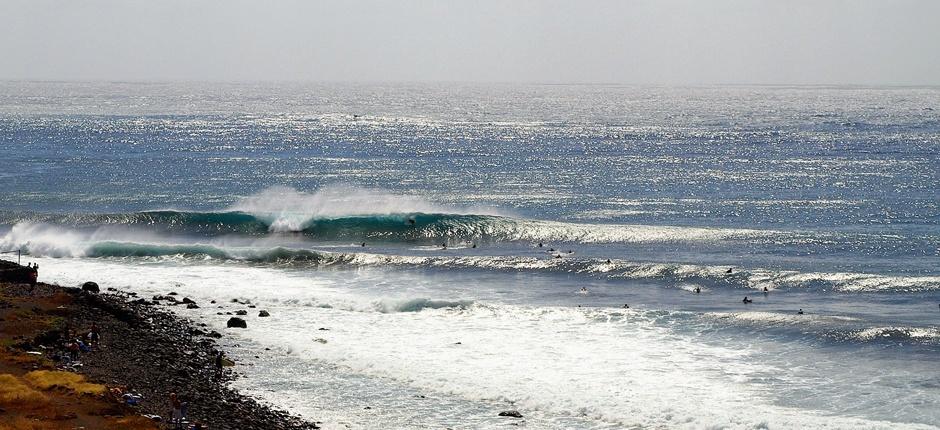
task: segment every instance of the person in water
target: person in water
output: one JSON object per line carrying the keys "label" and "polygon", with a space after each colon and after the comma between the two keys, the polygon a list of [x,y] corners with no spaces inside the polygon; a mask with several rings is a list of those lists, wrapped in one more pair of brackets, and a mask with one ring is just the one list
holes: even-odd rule
{"label": "person in water", "polygon": [[746,304],[752,303],[752,300],[747,297],[749,296],[745,296],[742,302]]}
{"label": "person in water", "polygon": [[732,274],[733,270],[732,268],[728,268],[726,272],[724,273],[728,274]]}
{"label": "person in water", "polygon": [[700,294],[701,290],[700,291],[700,287],[696,287],[694,290],[695,295],[696,294]]}
{"label": "person in water", "polygon": [[799,309],[798,314],[799,315],[803,315],[804,313],[805,312],[801,309]]}
{"label": "person in water", "polygon": [[623,307],[624,309],[628,309],[630,308],[628,304],[624,304]]}

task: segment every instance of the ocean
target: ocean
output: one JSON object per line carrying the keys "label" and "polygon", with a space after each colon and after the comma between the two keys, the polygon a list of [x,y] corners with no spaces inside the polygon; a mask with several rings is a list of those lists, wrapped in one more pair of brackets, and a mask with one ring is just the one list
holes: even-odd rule
{"label": "ocean", "polygon": [[[39,264],[39,280],[74,286],[86,281],[147,296],[177,291],[202,307],[173,311],[218,330],[244,376],[234,383],[240,390],[333,428],[466,428],[601,429],[938,428],[940,416],[940,87],[789,87],[767,86],[663,87],[597,85],[1,82],[0,87],[0,251],[3,258]],[[246,330],[224,329],[228,312],[244,308],[232,300],[253,303]],[[522,412],[523,420],[496,416],[509,408]]]}

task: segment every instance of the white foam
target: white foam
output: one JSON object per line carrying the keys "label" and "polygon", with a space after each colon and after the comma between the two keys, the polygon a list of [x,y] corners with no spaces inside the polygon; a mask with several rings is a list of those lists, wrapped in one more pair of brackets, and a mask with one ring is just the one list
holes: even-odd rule
{"label": "white foam", "polygon": [[[320,370],[360,375],[429,393],[471,401],[500,403],[547,418],[527,426],[533,428],[555,428],[560,425],[550,417],[577,417],[604,426],[656,428],[929,428],[924,426],[865,420],[823,411],[780,406],[757,382],[769,375],[784,377],[790,370],[766,361],[757,345],[743,343],[720,345],[701,343],[694,334],[681,334],[656,322],[656,316],[631,310],[520,306],[491,303],[471,303],[448,295],[446,285],[437,285],[437,295],[418,311],[407,298],[415,288],[410,279],[389,271],[321,271],[314,274],[235,266],[203,266],[123,265],[101,261],[44,260],[42,277],[74,285],[92,278],[104,286],[124,287],[145,294],[163,294],[172,289],[201,303],[213,298],[224,304],[233,298],[247,299],[272,313],[270,318],[249,318],[249,329],[225,333],[280,351],[290,351],[291,359],[281,364],[303,369],[321,362]],[[174,309],[222,331],[227,316],[214,315],[216,310],[208,306],[198,310]],[[309,388],[297,383],[282,390],[314,390],[305,395],[330,396],[330,386]],[[364,383],[359,396],[372,399],[371,384]],[[299,408],[298,412],[317,418],[317,411]],[[264,378],[265,369],[253,369],[252,374]],[[447,411],[421,410],[432,417]],[[377,422],[366,428],[380,428],[385,424]],[[277,392],[267,395],[277,402]],[[774,389],[786,391],[787,383]]]}

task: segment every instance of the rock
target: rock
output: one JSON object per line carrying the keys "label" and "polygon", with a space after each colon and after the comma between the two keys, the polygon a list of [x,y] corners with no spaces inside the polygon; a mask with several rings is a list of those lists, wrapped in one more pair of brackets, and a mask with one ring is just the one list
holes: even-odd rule
{"label": "rock", "polygon": [[188,303],[186,307],[188,309],[199,309],[199,307],[197,304],[193,303]]}
{"label": "rock", "polygon": [[195,301],[187,297],[185,297],[182,299],[182,303],[187,304],[195,304]]}
{"label": "rock", "polygon": [[513,410],[507,410],[509,411],[505,411],[499,412],[498,416],[504,417],[523,418],[523,416],[519,411]]}
{"label": "rock", "polygon": [[221,338],[222,336],[223,335],[218,332],[213,330],[214,331],[210,331],[206,336],[213,338]]}
{"label": "rock", "polygon": [[260,317],[268,317],[270,316],[269,312],[265,310],[261,310],[258,315]]}
{"label": "rock", "polygon": [[236,317],[231,317],[227,322],[227,327],[232,328],[247,328],[247,322],[243,319]]}
{"label": "rock", "polygon": [[245,310],[238,310],[234,313],[237,315],[242,316],[247,315],[247,311]]}
{"label": "rock", "polygon": [[89,281],[84,283],[81,288],[84,292],[96,293],[96,294],[100,292],[100,288],[97,283]]}
{"label": "rock", "polygon": [[179,295],[178,294],[178,293],[174,291],[173,291],[169,293],[168,294],[168,295],[173,296]]}
{"label": "rock", "polygon": [[323,344],[325,344],[329,342],[325,339],[321,338],[316,338],[312,341],[317,342]]}

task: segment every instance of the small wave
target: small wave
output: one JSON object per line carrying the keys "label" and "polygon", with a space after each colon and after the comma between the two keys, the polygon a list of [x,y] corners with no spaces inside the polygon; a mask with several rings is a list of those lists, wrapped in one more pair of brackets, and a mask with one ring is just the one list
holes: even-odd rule
{"label": "small wave", "polygon": [[868,326],[864,320],[847,316],[767,312],[746,312],[726,313],[717,312],[704,314],[703,318],[719,320],[737,326],[745,326],[758,331],[783,329],[837,342],[875,343],[882,342],[903,342],[927,345],[940,345],[940,329],[933,327],[899,326],[886,327],[876,326]]}
{"label": "small wave", "polygon": [[434,300],[422,298],[399,301],[381,301],[376,304],[376,309],[383,313],[402,312],[418,312],[427,309],[443,309],[448,308],[465,309],[472,305],[473,301],[466,300],[458,301]]}

